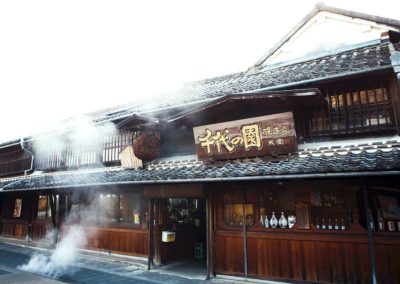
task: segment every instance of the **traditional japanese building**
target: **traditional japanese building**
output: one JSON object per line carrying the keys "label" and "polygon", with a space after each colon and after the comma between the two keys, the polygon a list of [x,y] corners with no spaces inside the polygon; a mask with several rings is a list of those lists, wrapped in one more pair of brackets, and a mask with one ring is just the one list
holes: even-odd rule
{"label": "traditional japanese building", "polygon": [[68,227],[66,220],[74,211],[94,203],[98,205],[92,215],[91,224],[96,230],[86,247],[95,250],[103,250],[146,258],[151,269],[182,259],[197,259],[191,263],[204,267],[205,276],[226,275],[271,280],[335,283],[400,283],[400,277],[400,91],[400,21],[319,5],[263,57],[246,71],[185,84],[178,92],[145,101],[104,110],[88,115],[96,130],[115,125],[116,130],[75,143],[69,134],[74,132],[74,128],[44,136],[28,137],[0,145],[1,233],[3,237],[38,240],[50,229]]}

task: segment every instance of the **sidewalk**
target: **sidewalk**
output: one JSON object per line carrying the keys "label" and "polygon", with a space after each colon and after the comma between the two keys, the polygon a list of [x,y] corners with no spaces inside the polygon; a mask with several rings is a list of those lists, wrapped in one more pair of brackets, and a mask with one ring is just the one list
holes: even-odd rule
{"label": "sidewalk", "polygon": [[[2,263],[0,261],[0,283],[60,283],[64,282],[69,283],[105,283],[109,284],[114,283],[156,283],[161,284],[172,283],[176,284],[197,283],[240,284],[238,283],[278,283],[282,284],[283,282],[260,281],[254,280],[246,280],[242,278],[229,277],[225,278],[214,278],[210,280],[205,280],[206,274],[193,273],[185,271],[181,273],[174,271],[169,271],[163,267],[154,269],[147,271],[147,259],[142,257],[136,257],[85,250],[79,250],[78,256],[73,265],[77,269],[75,274],[63,276],[54,281],[48,278],[44,278],[40,276],[30,277],[28,272],[24,272],[16,269],[17,265],[11,268],[18,274],[14,273],[16,281],[20,277],[22,282],[14,282],[2,281],[1,270]],[[19,260],[19,265],[26,263],[34,253],[40,252],[45,255],[49,255],[53,249],[38,242],[30,242],[22,240],[0,237],[0,250],[11,255],[24,255],[24,260]],[[39,277],[37,282],[25,282],[26,278],[35,281],[36,277]],[[42,282],[42,278],[51,282]]]}
{"label": "sidewalk", "polygon": [[51,279],[37,275],[27,272],[15,269],[2,265],[0,265],[0,283],[15,284],[20,284],[24,283],[33,284],[52,284],[65,283],[52,279]]}

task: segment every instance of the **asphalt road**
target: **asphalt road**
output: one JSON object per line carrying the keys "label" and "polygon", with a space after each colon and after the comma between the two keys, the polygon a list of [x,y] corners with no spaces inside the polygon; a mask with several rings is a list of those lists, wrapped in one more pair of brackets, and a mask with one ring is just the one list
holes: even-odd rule
{"label": "asphalt road", "polygon": [[[36,248],[27,247],[6,243],[0,243],[0,283],[55,283],[59,281],[66,283],[105,283],[109,284],[114,283],[157,283],[161,284],[170,283],[178,284],[191,283],[208,283],[211,281],[199,280],[193,280],[172,275],[168,275],[156,272],[149,272],[137,266],[129,265],[125,262],[113,261],[86,255],[80,255],[72,267],[75,272],[63,275],[58,277],[52,282],[50,278],[45,278],[35,275],[18,270],[17,267],[28,262],[32,254],[36,253],[47,254],[51,253],[46,250],[39,250]],[[14,282],[5,281],[6,277],[13,278]],[[17,281],[20,276],[21,282]]]}

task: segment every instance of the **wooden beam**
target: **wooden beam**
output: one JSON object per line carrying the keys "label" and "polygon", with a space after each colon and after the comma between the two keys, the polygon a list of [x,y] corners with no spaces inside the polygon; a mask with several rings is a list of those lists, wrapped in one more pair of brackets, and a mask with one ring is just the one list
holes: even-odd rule
{"label": "wooden beam", "polygon": [[150,185],[144,187],[144,196],[148,198],[172,198],[176,197],[189,198],[204,198],[203,185],[201,184],[183,184],[167,185]]}

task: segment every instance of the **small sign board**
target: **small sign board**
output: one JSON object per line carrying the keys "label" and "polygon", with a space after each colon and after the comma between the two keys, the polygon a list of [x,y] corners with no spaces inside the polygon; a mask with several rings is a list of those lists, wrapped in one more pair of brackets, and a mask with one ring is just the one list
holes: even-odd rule
{"label": "small sign board", "polygon": [[297,146],[296,135],[293,116],[292,112],[287,112],[276,114],[263,116],[233,121],[202,126],[193,128],[195,142],[198,159],[207,161],[255,157],[292,153],[297,151]]}
{"label": "small sign board", "polygon": [[143,166],[142,160],[138,159],[134,154],[133,146],[128,146],[124,148],[120,153],[121,166],[125,168],[142,168]]}

